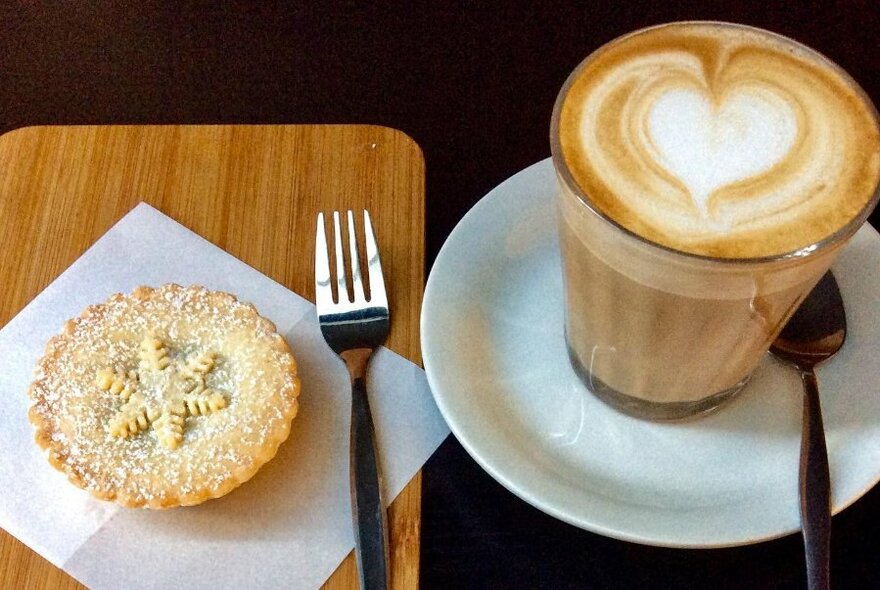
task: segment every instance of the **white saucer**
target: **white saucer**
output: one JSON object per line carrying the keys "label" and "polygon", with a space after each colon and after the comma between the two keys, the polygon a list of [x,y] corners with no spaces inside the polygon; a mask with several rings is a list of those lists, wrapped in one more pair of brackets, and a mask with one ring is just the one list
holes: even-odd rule
{"label": "white saucer", "polygon": [[[560,264],[555,226],[554,173],[549,159],[525,169],[490,192],[459,223],[438,255],[427,283],[421,319],[423,361],[436,403],[457,439],[486,471],[523,500],[566,522],[611,537],[647,544],[680,547],[713,547],[739,545],[778,537],[799,530],[797,485],[801,423],[801,383],[794,369],[767,357],[743,392],[715,414],[683,423],[651,423],[622,415],[596,399],[578,380],[570,367],[563,338]],[[842,352],[818,370],[833,485],[832,500],[835,513],[852,503],[880,480],[880,297],[880,234],[865,225],[833,266],[847,306],[849,334]]]}

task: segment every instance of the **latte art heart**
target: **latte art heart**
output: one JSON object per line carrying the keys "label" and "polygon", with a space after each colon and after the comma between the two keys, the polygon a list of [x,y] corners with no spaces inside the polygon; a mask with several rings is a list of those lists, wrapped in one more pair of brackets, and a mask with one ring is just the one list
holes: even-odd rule
{"label": "latte art heart", "polygon": [[[659,97],[650,110],[647,124],[656,160],[684,184],[700,213],[707,218],[711,216],[708,201],[715,190],[735,182],[751,178],[772,168],[790,152],[797,135],[797,120],[790,106],[771,92],[755,92],[741,91],[727,98],[720,106],[716,106],[705,94],[686,89],[668,91]],[[716,220],[716,225],[727,227],[723,220]]]}
{"label": "latte art heart", "polygon": [[880,180],[880,131],[872,106],[856,83],[826,58],[792,41],[758,29],[713,23],[682,23],[647,30],[617,40],[597,51],[572,74],[556,108],[554,123],[558,152],[587,206],[645,239],[674,249],[705,256],[733,258],[765,257],[801,251],[835,233],[861,214],[874,195]]}

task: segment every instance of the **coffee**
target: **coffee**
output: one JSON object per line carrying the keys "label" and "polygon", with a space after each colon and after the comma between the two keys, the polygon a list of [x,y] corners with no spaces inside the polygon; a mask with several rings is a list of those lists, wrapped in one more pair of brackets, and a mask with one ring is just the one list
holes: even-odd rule
{"label": "coffee", "polygon": [[557,101],[552,127],[554,159],[560,179],[560,230],[566,285],[566,334],[574,366],[595,393],[630,412],[651,417],[675,418],[710,409],[740,389],[786,320],[875,204],[880,176],[880,133],[874,108],[853,80],[827,59],[789,39],[750,27],[718,23],[674,23],[634,33],[600,48],[571,75]]}

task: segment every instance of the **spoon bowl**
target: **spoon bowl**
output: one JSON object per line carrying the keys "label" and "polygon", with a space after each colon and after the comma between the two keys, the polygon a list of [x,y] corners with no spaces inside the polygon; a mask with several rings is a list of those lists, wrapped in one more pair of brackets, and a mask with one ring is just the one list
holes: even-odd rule
{"label": "spoon bowl", "polygon": [[822,278],[804,300],[771,346],[770,351],[777,357],[798,367],[813,366],[834,356],[843,345],[846,335],[846,320],[842,297],[834,275],[829,271]]}

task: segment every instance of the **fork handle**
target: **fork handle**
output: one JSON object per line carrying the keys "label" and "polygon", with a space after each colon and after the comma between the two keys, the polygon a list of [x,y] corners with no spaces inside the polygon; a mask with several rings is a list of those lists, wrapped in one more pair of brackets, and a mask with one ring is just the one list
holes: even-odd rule
{"label": "fork handle", "polygon": [[803,410],[803,421],[799,477],[801,518],[804,538],[808,585],[809,590],[825,590],[829,587],[831,520],[829,467],[816,376],[811,368],[800,371],[804,387]]}
{"label": "fork handle", "polygon": [[358,376],[352,379],[352,412],[350,442],[350,480],[353,522],[356,544],[356,554],[361,590],[387,590],[389,586],[388,566],[389,556],[386,514],[382,498],[380,472],[375,442],[375,435],[364,376]]}

